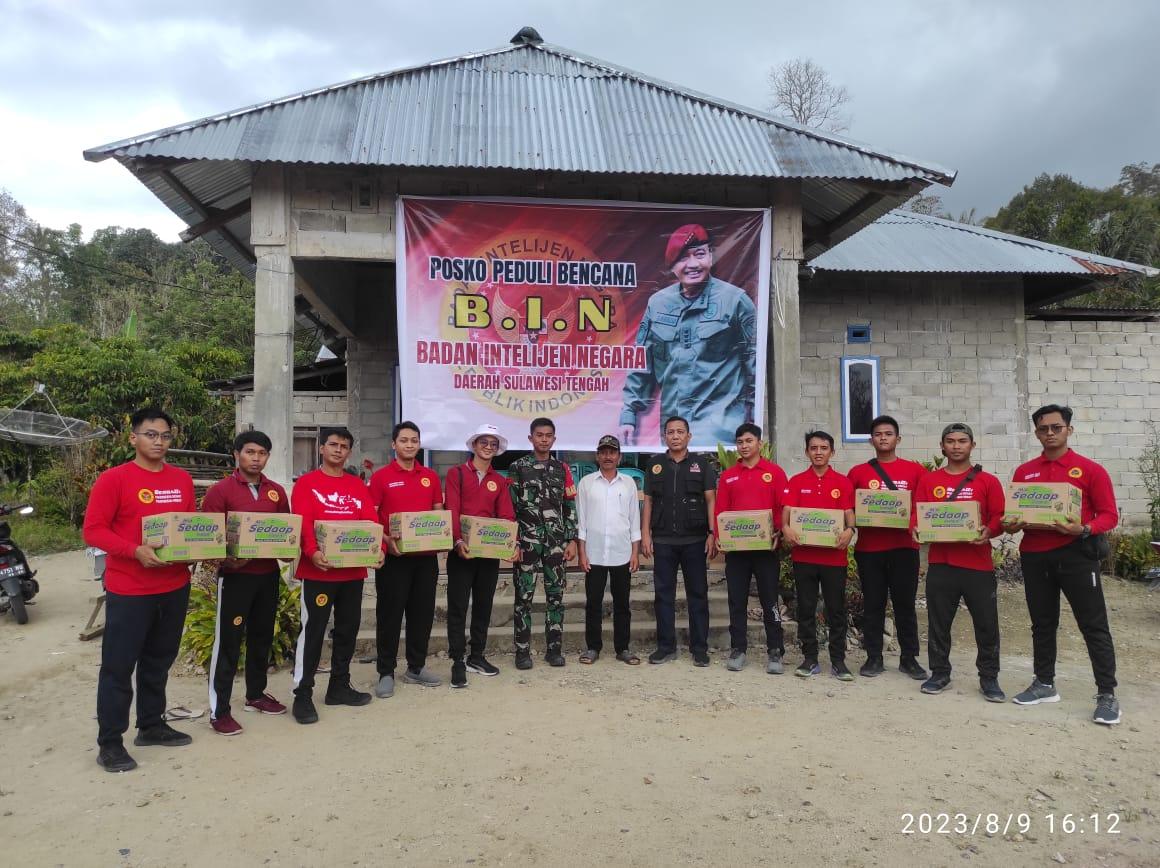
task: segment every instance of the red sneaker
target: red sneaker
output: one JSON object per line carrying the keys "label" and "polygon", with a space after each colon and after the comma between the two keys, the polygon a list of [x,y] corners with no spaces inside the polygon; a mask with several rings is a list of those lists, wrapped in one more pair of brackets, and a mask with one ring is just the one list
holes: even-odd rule
{"label": "red sneaker", "polygon": [[271,695],[267,693],[262,696],[253,700],[246,700],[244,707],[245,712],[254,711],[269,715],[278,715],[285,714],[287,710],[285,706],[278,701]]}
{"label": "red sneaker", "polygon": [[241,734],[243,730],[242,726],[229,714],[226,714],[211,720],[211,726],[215,732],[222,735],[231,736]]}

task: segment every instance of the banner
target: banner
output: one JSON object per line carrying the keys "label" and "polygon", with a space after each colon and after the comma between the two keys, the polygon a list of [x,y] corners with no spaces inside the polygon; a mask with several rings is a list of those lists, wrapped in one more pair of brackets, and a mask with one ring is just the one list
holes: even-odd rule
{"label": "banner", "polygon": [[762,424],[768,310],[770,211],[631,203],[400,197],[398,219],[397,309],[403,417],[419,424],[425,448],[463,450],[468,434],[483,422],[497,425],[515,449],[524,448],[530,420],[544,415],[556,423],[556,449],[592,451],[605,433],[619,436],[623,451],[663,451],[662,424],[671,415],[689,420],[694,450],[715,450],[718,441],[732,444],[736,427],[747,420]]}

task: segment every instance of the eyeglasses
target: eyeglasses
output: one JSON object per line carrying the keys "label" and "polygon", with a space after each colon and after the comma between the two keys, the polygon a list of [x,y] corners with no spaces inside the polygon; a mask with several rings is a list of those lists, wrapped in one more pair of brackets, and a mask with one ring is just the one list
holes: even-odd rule
{"label": "eyeglasses", "polygon": [[475,441],[478,446],[485,448],[496,449],[500,446],[498,440],[492,439],[479,438]]}
{"label": "eyeglasses", "polygon": [[1068,426],[1064,424],[1054,424],[1052,425],[1044,425],[1036,427],[1036,433],[1042,435],[1050,433],[1053,434],[1061,434]]}
{"label": "eyeglasses", "polygon": [[172,441],[174,435],[170,431],[160,432],[153,430],[145,430],[143,431],[135,431],[134,434],[143,437],[152,442],[160,441],[168,443]]}

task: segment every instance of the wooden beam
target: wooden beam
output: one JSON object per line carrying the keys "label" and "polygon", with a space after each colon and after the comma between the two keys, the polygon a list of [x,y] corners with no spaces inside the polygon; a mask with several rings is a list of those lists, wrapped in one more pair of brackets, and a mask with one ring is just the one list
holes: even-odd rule
{"label": "wooden beam", "polygon": [[[157,172],[167,185],[195,211],[202,221],[210,219],[211,214],[195,195],[178,180],[169,169],[158,169]],[[252,264],[256,263],[256,257],[252,250],[227,229],[223,226],[215,230],[247,261]]]}
{"label": "wooden beam", "polygon": [[354,336],[352,329],[332,306],[327,303],[319,292],[304,278],[296,268],[295,275],[295,289],[309,305],[314,313],[339,336],[348,339]]}
{"label": "wooden beam", "polygon": [[222,227],[231,221],[249,212],[251,208],[251,200],[247,199],[227,209],[206,208],[209,217],[179,233],[181,241],[188,243],[209,232]]}

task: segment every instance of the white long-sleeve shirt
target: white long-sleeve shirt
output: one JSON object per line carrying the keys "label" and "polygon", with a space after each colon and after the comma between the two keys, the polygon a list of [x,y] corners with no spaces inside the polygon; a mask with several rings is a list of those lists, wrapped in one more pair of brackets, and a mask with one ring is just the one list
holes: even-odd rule
{"label": "white long-sleeve shirt", "polygon": [[627,564],[631,559],[632,543],[641,540],[640,511],[636,485],[630,477],[619,473],[610,481],[598,472],[589,474],[581,479],[577,490],[578,538],[584,541],[590,563],[605,566],[616,566]]}

